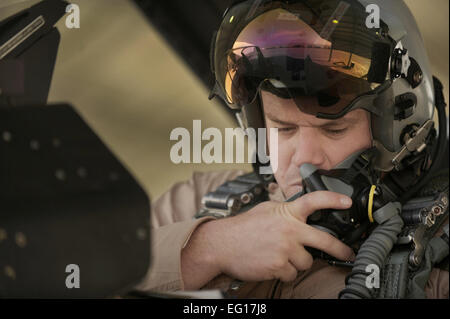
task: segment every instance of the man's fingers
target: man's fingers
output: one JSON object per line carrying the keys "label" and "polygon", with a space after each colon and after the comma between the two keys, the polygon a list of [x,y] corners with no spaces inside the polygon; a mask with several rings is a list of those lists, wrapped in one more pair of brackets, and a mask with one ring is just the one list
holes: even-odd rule
{"label": "man's fingers", "polygon": [[303,233],[302,231],[302,245],[318,249],[340,260],[346,261],[349,260],[353,260],[355,256],[353,250],[349,247],[333,236],[323,231],[317,229],[309,225],[304,225],[307,227]]}
{"label": "man's fingers", "polygon": [[304,247],[299,245],[299,249],[298,249],[292,254],[291,254],[289,258],[290,262],[294,265],[296,269],[300,271],[310,269],[313,263],[313,259],[312,255],[308,252],[306,250]]}
{"label": "man's fingers", "polygon": [[286,265],[277,272],[276,277],[280,279],[281,281],[285,282],[289,282],[294,280],[297,276],[298,272],[296,268],[289,262]]}
{"label": "man's fingers", "polygon": [[293,201],[294,202],[285,203],[287,209],[289,213],[301,221],[306,223],[307,217],[316,211],[323,209],[347,209],[351,207],[352,202],[351,198],[345,195],[334,192],[328,191],[316,191],[314,192],[308,193]]}

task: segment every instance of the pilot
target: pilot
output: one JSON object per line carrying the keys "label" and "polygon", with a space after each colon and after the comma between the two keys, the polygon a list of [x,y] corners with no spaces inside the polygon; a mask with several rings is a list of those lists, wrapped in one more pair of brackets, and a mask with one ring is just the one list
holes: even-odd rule
{"label": "pilot", "polygon": [[[276,151],[269,149],[270,159],[277,158],[277,166],[272,176],[261,175],[256,164],[254,175],[258,177],[267,197],[253,196],[252,206],[243,212],[209,209],[201,198],[208,194],[210,199],[223,194],[215,191],[224,184],[231,194],[238,193],[228,182],[239,179],[243,171],[220,171],[194,174],[191,180],[176,184],[152,205],[153,242],[153,266],[136,290],[163,292],[186,290],[220,289],[228,296],[243,298],[448,298],[448,225],[448,165],[439,166],[445,144],[445,109],[440,82],[432,77],[423,42],[413,16],[402,1],[371,0],[369,6],[363,0],[289,1],[237,1],[226,11],[212,45],[211,62],[216,81],[212,94],[221,98],[234,110],[242,128],[278,128],[278,147]],[[382,276],[374,279],[372,286],[366,284],[368,275]],[[439,116],[439,131],[433,120],[435,108]],[[324,182],[317,186],[311,177]],[[379,271],[371,272],[370,265]]]}

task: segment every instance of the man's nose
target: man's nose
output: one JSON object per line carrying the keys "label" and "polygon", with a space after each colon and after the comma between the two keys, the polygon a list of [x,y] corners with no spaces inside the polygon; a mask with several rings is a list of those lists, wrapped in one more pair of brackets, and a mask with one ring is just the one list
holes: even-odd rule
{"label": "man's nose", "polygon": [[312,128],[305,128],[300,130],[294,142],[295,144],[295,153],[293,157],[293,164],[298,167],[305,163],[309,163],[321,168],[326,165],[327,158],[326,151],[324,145],[322,145],[320,138],[317,133],[317,131]]}

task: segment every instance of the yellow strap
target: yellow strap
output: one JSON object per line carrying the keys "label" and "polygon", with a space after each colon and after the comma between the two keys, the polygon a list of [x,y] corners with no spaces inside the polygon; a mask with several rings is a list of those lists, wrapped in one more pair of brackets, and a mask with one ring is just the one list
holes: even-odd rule
{"label": "yellow strap", "polygon": [[376,189],[376,185],[372,185],[370,191],[369,195],[368,208],[368,214],[369,220],[372,224],[374,222],[373,215],[372,216],[373,202],[374,194]]}

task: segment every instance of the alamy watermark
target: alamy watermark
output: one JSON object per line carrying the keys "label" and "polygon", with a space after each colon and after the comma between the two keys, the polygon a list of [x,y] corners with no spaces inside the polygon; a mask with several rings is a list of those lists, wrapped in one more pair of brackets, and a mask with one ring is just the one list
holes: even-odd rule
{"label": "alamy watermark", "polygon": [[370,4],[366,6],[366,12],[370,14],[366,18],[365,24],[366,22],[366,27],[370,29],[375,28],[380,28],[380,9],[378,5],[374,4]]}
{"label": "alamy watermark", "polygon": [[65,284],[68,289],[72,289],[76,288],[76,289],[80,288],[80,268],[78,265],[74,264],[70,264],[66,266],[65,272],[70,274],[66,277]]}
{"label": "alamy watermark", "polygon": [[65,23],[67,28],[72,29],[79,29],[80,27],[80,9],[78,5],[76,4],[71,4],[66,7],[66,13],[70,13],[69,14],[66,18],[66,19]]}
{"label": "alamy watermark", "polygon": [[367,275],[365,284],[368,289],[376,289],[380,288],[380,270],[378,265],[374,264],[371,264],[367,265],[365,270],[368,275]]}
{"label": "alamy watermark", "polygon": [[[245,152],[247,155],[247,163],[256,163],[257,157],[260,163],[265,165],[261,165],[259,169],[260,174],[271,174],[275,173],[278,167],[278,129],[274,128],[269,128],[269,144],[270,156],[268,155],[267,146],[267,128],[258,128],[257,132],[252,128],[243,129],[241,128],[225,128],[225,139],[222,133],[218,128],[208,128],[202,131],[201,120],[193,120],[192,138],[188,129],[180,127],[173,129],[170,134],[170,141],[178,141],[171,147],[170,154],[170,158],[172,162],[176,164],[185,163],[245,163]],[[245,148],[245,139],[247,136],[247,153]],[[209,141],[207,144],[202,147],[202,141]],[[223,155],[223,144],[225,151]],[[236,154],[236,160],[233,159]]]}

